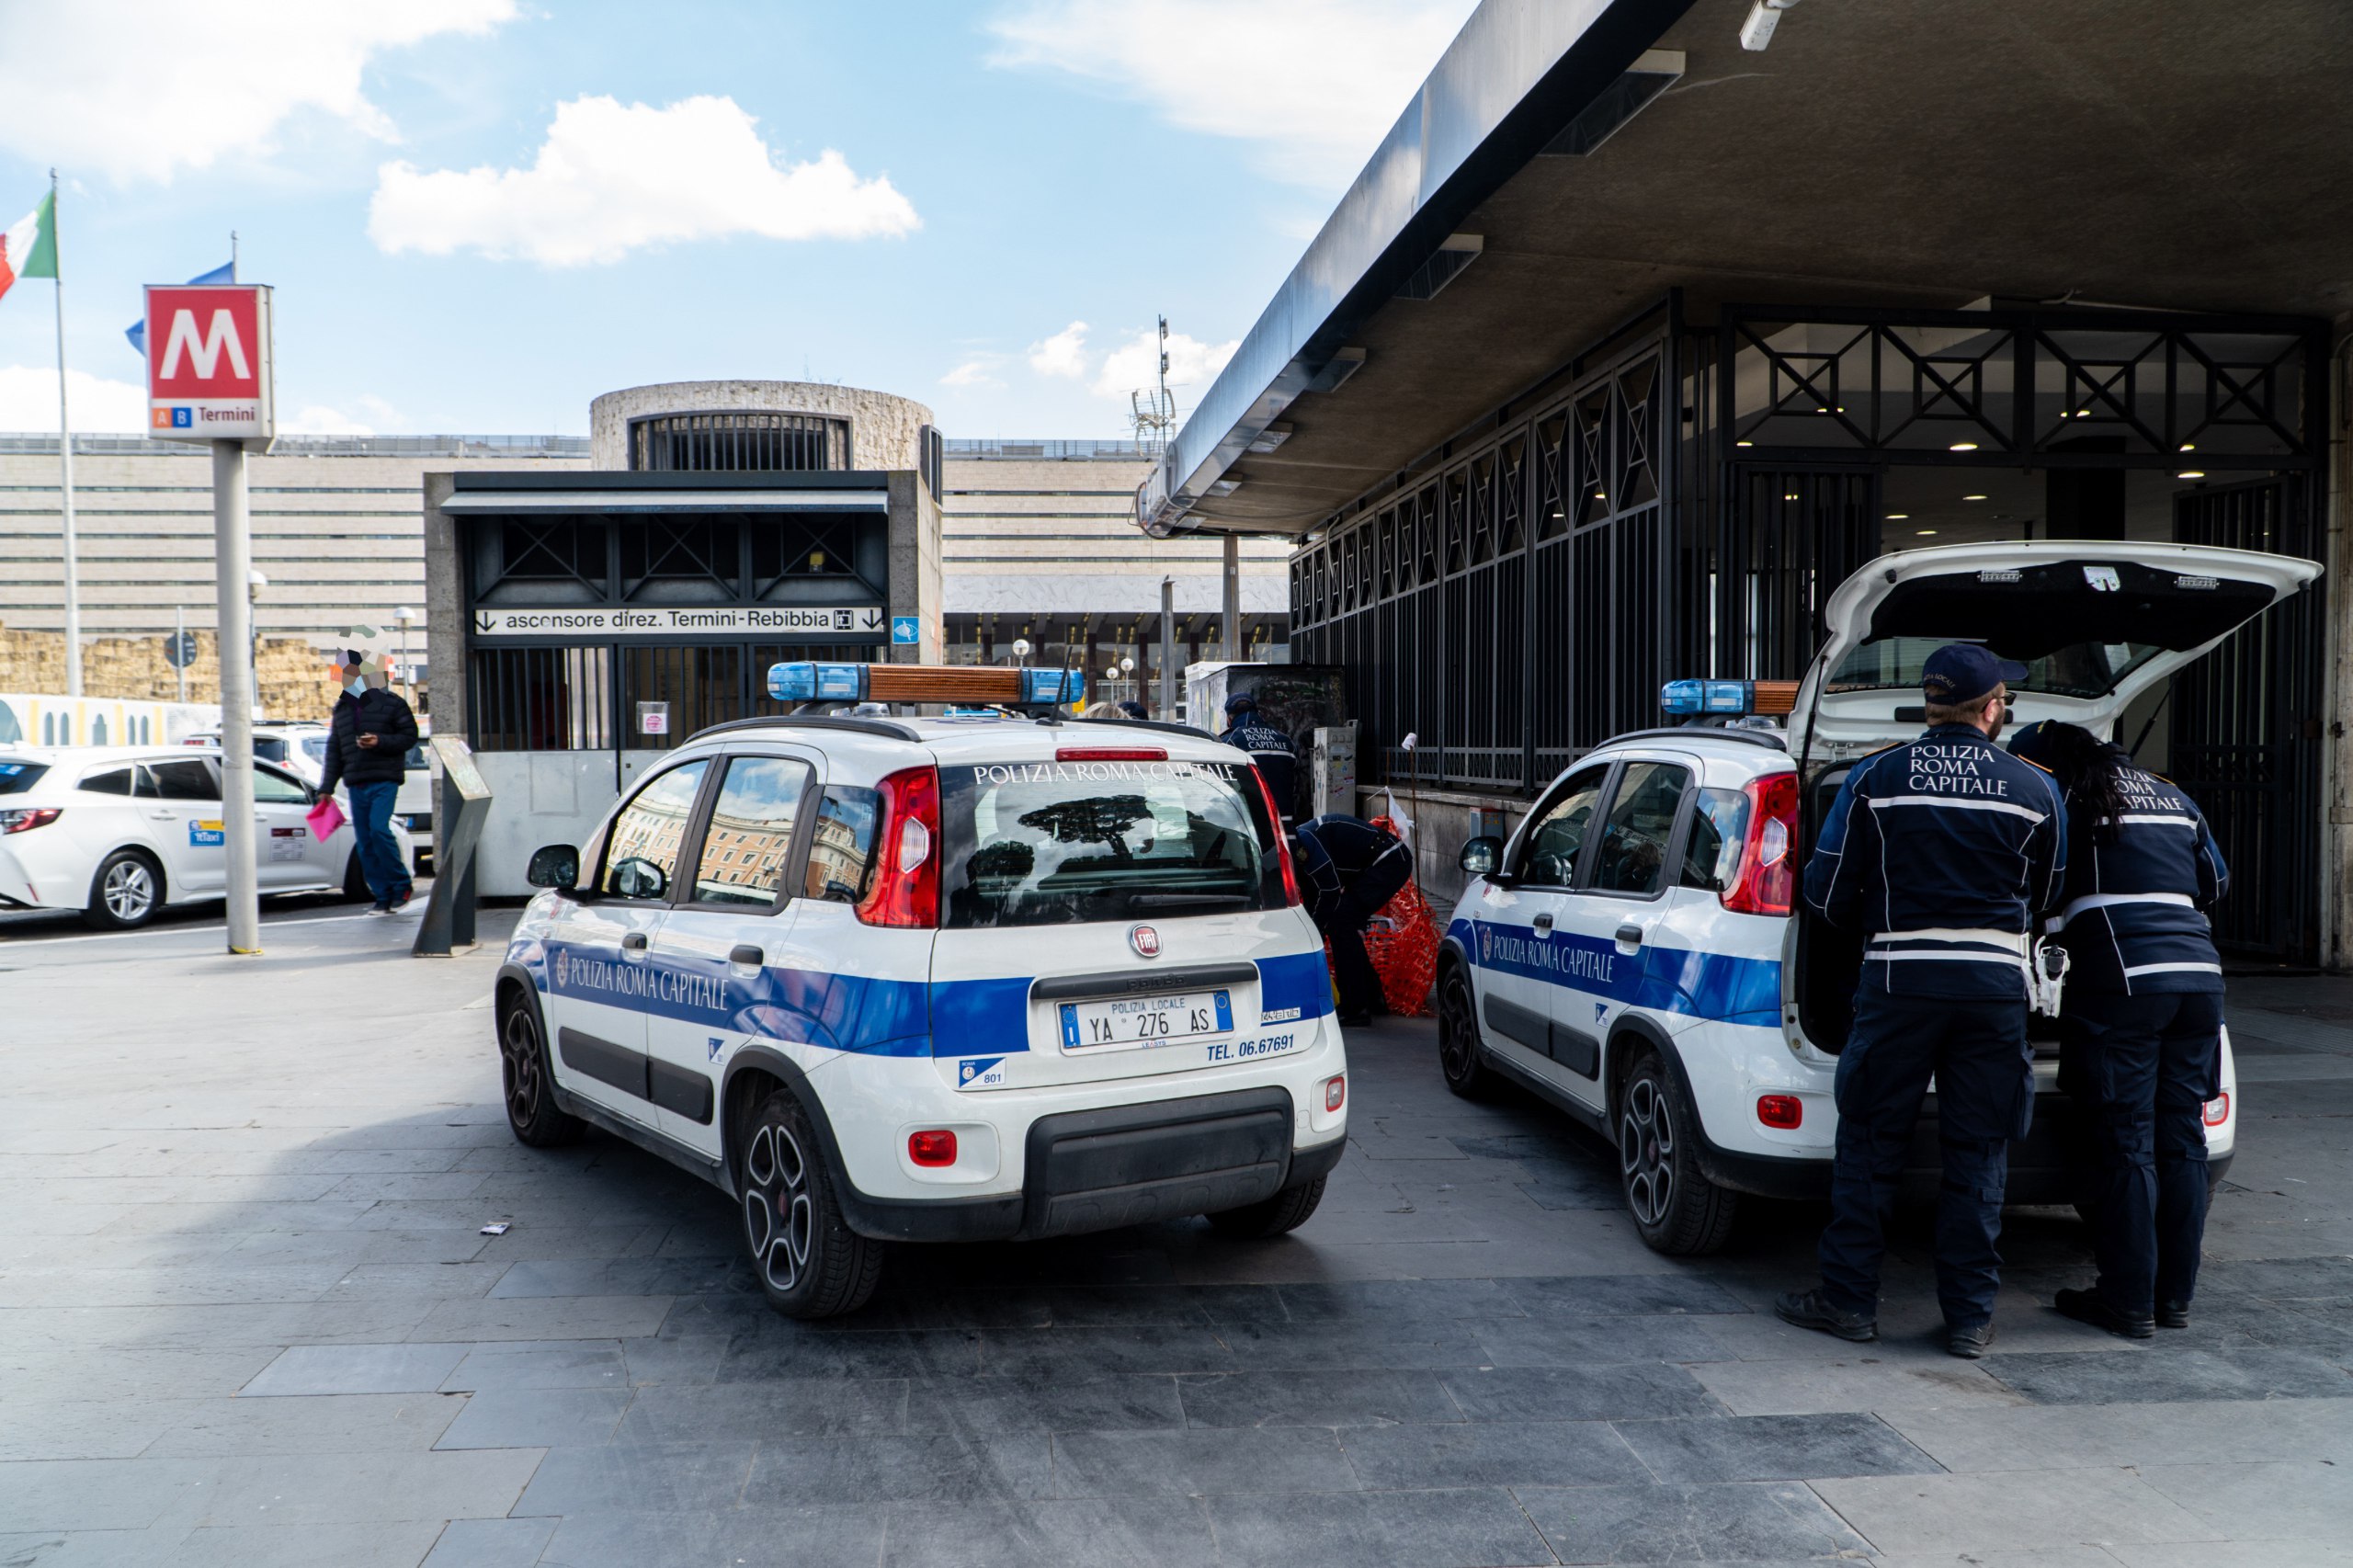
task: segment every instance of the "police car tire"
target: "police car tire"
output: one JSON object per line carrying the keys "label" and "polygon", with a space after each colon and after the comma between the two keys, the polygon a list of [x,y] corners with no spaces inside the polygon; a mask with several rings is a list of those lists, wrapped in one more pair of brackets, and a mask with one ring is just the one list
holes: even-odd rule
{"label": "police car tire", "polygon": [[[153,858],[142,850],[119,849],[105,858],[94,874],[84,916],[85,924],[100,930],[135,929],[152,922],[164,903],[165,884],[163,872]],[[144,905],[125,915],[111,909],[106,897],[109,876],[119,868],[144,869],[148,895]]]}
{"label": "police car tire", "polygon": [[1643,1049],[1616,1103],[1613,1133],[1620,1149],[1622,1193],[1643,1242],[1654,1250],[1669,1256],[1697,1256],[1719,1251],[1730,1238],[1738,1209],[1738,1194],[1709,1180],[1699,1168],[1697,1154],[1699,1128],[1674,1076],[1654,1049]]}
{"label": "police car tire", "polygon": [[1441,982],[1438,1006],[1439,1066],[1448,1088],[1458,1096],[1473,1100],[1488,1098],[1499,1085],[1498,1075],[1485,1064],[1471,985],[1461,964],[1449,965]]}
{"label": "police car tire", "polygon": [[883,1244],[858,1234],[846,1221],[808,1112],[790,1092],[779,1089],[747,1116],[737,1145],[738,1211],[755,1275],[772,1307],[783,1315],[805,1321],[853,1312],[867,1303],[879,1285],[884,1256]]}
{"label": "police car tire", "polygon": [[1326,1185],[1324,1176],[1284,1190],[1255,1204],[1206,1215],[1211,1226],[1223,1235],[1242,1239],[1266,1239],[1285,1233],[1306,1222],[1319,1205]]}
{"label": "police car tire", "polygon": [[535,1008],[528,1001],[517,1000],[499,1015],[502,1094],[512,1134],[520,1143],[536,1148],[557,1147],[575,1142],[585,1133],[585,1123],[563,1110],[557,1104],[546,1042]]}

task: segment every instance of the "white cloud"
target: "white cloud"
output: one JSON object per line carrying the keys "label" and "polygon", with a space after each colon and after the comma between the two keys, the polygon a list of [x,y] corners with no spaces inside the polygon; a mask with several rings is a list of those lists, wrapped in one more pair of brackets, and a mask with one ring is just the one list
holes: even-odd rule
{"label": "white cloud", "polygon": [[939,379],[939,384],[951,387],[1001,388],[1006,384],[995,372],[999,356],[983,355],[970,358],[957,365]]}
{"label": "white cloud", "polygon": [[[73,425],[76,433],[142,434],[147,425],[147,395],[143,385],[102,378],[84,371],[69,369],[67,379]],[[58,385],[55,369],[50,366],[0,366],[0,432],[53,434],[59,429]]]}
{"label": "white cloud", "polygon": [[[1124,400],[1132,392],[1155,388],[1157,381],[1157,357],[1161,347],[1156,329],[1144,329],[1104,357],[1091,387],[1097,395]],[[1196,395],[1180,401],[1195,403],[1238,347],[1238,339],[1212,346],[1181,333],[1172,333],[1165,345],[1169,358],[1168,381],[1172,388],[1189,388]]]}
{"label": "white cloud", "polygon": [[0,3],[0,28],[8,42],[0,55],[0,147],[29,162],[74,173],[96,170],[115,181],[168,180],[181,169],[207,167],[227,153],[267,151],[286,119],[302,110],[319,111],[380,140],[396,140],[392,125],[363,92],[363,74],[373,55],[446,33],[482,35],[516,15],[515,0],[404,0],[395,5],[303,0],[210,0],[204,4],[153,4],[152,0],[78,0],[63,3]]}
{"label": "white cloud", "polygon": [[324,436],[368,436],[377,433],[373,426],[353,418],[335,408],[322,404],[311,404],[278,421],[278,428],[282,433]]}
{"label": "white cloud", "polygon": [[1040,375],[1074,379],[1085,376],[1086,364],[1086,343],[1089,326],[1083,321],[1073,321],[1062,331],[1030,347],[1028,352],[1029,365]]}
{"label": "white cloud", "polygon": [[1260,165],[1273,176],[1329,192],[1341,188],[1358,173],[1472,10],[1474,0],[1029,0],[989,25],[1002,43],[991,64],[1053,69],[1106,85],[1149,106],[1181,129],[1255,142]]}
{"label": "white cloud", "polygon": [[404,161],[383,165],[369,212],[369,237],[386,253],[414,250],[438,256],[471,247],[494,258],[520,257],[556,267],[615,262],[638,246],[750,233],[781,241],[901,235],[921,226],[912,204],[882,176],[860,180],[839,153],[829,148],[813,160],[784,165],[757,132],[756,120],[728,97],[698,96],[661,108],[600,96],[581,97],[558,106],[546,139],[529,166],[422,172]]}

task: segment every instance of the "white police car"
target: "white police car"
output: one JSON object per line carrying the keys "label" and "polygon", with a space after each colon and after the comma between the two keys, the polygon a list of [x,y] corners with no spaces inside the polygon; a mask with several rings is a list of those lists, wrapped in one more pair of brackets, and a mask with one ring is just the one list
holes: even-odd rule
{"label": "white police car", "polygon": [[[636,784],[585,846],[542,848],[531,861],[537,886],[498,975],[495,1005],[507,1113],[519,1141],[545,1146],[594,1123],[701,1175],[737,1199],[748,1247],[771,1301],[787,1314],[813,1318],[856,1309],[875,1288],[885,1242],[1047,1237],[1202,1213],[1228,1234],[1267,1237],[1298,1226],[1315,1208],[1346,1133],[1345,1061],[1320,938],[1302,908],[1265,786],[1245,756],[1189,729],[999,713],[951,719],[822,715],[745,721],[701,732]],[[1060,673],[804,665],[772,671],[772,695],[955,705],[1006,699],[989,682],[1028,680],[1029,699],[1052,697]]]}
{"label": "white police car", "polygon": [[[2030,666],[2014,693],[2015,724],[2059,719],[2109,736],[2131,699],[2318,574],[2315,563],[2257,552],[2157,544],[2054,541],[1940,547],[1882,556],[1842,584],[1826,603],[1826,643],[1794,690],[1732,681],[1671,683],[1666,705],[1695,723],[1620,736],[1593,751],[1552,784],[1509,839],[1474,838],[1462,852],[1472,881],[1452,914],[1438,968],[1441,1069],[1457,1093],[1476,1093],[1492,1074],[1518,1082],[1616,1143],[1625,1199],[1644,1241],[1671,1255],[1712,1251],[1730,1236],[1741,1192],[1791,1198],[1825,1193],[1836,1124],[1832,1085],[1860,960],[1859,941],[1819,924],[1796,897],[1807,841],[1854,760],[1921,732],[1920,664],[1945,642],[1981,641]],[[2035,1132],[2012,1150],[2011,1202],[2065,1202],[2071,1198],[2066,1110],[2055,1090],[2055,1040],[2039,1039]],[[2234,1147],[2234,1078],[2225,1037],[2221,1095],[2206,1108],[2210,1160],[2218,1179]],[[1788,728],[1702,727],[1708,717],[1773,710],[1790,713]],[[1938,1160],[1932,1096],[1909,1163],[1931,1177]]]}

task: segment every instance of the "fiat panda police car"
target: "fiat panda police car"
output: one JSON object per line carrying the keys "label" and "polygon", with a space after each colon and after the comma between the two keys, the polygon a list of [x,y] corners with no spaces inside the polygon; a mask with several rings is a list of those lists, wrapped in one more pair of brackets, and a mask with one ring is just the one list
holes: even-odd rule
{"label": "fiat panda police car", "polygon": [[532,858],[536,887],[499,972],[494,1003],[507,1116],[521,1142],[561,1143],[592,1123],[703,1176],[734,1199],[758,1278],[776,1308],[806,1318],[853,1311],[875,1290],[885,1243],[1048,1237],[1197,1214],[1228,1234],[1266,1237],[1297,1227],[1314,1210],[1346,1136],[1346,1068],[1321,939],[1303,909],[1271,799],[1245,755],[1180,726],[1064,720],[1051,707],[1061,673],[788,664],[770,673],[774,697],[952,705],[1004,700],[991,681],[1022,681],[1043,712],[908,719],[815,713],[738,722],[700,732],[638,782],[583,846],[549,846]]}
{"label": "fiat panda police car", "polygon": [[[1808,840],[1855,760],[1921,732],[1921,663],[1946,642],[1980,641],[2031,672],[2012,688],[2016,723],[2061,719],[2109,737],[2129,703],[2318,574],[2313,562],[2233,549],[2052,540],[1940,547],[1885,555],[1845,581],[1827,600],[1824,643],[1801,683],[1679,681],[1667,686],[1665,704],[1690,723],[1620,736],[1591,752],[1552,784],[1509,839],[1473,838],[1462,852],[1472,880],[1451,915],[1438,967],[1440,1065],[1449,1087],[1473,1095],[1494,1075],[1516,1081],[1616,1143],[1625,1201],[1645,1243],[1670,1255],[1708,1252],[1729,1239],[1741,1193],[1795,1198],[1826,1193],[1836,1126],[1833,1085],[1861,960],[1861,938],[1823,926],[1795,897]],[[2013,1146],[2008,1197],[2015,1203],[2066,1203],[2073,1197],[2067,1109],[2057,1089],[2054,1021],[2035,1018],[2037,1108],[2029,1138]],[[2204,1111],[2211,1173],[2227,1169],[2235,1138],[2234,1075],[2225,1035],[2220,1094]],[[1933,1180],[1938,1158],[1932,1093],[1912,1146],[1915,1180]],[[1786,732],[1754,715],[1786,712]]]}

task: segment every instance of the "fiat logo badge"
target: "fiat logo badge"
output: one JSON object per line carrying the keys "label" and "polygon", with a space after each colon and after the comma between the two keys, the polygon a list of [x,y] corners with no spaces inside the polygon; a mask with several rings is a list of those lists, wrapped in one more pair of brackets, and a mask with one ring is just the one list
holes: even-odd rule
{"label": "fiat logo badge", "polygon": [[1138,956],[1144,959],[1156,959],[1162,950],[1160,937],[1155,928],[1148,925],[1138,925],[1130,929],[1129,941]]}

